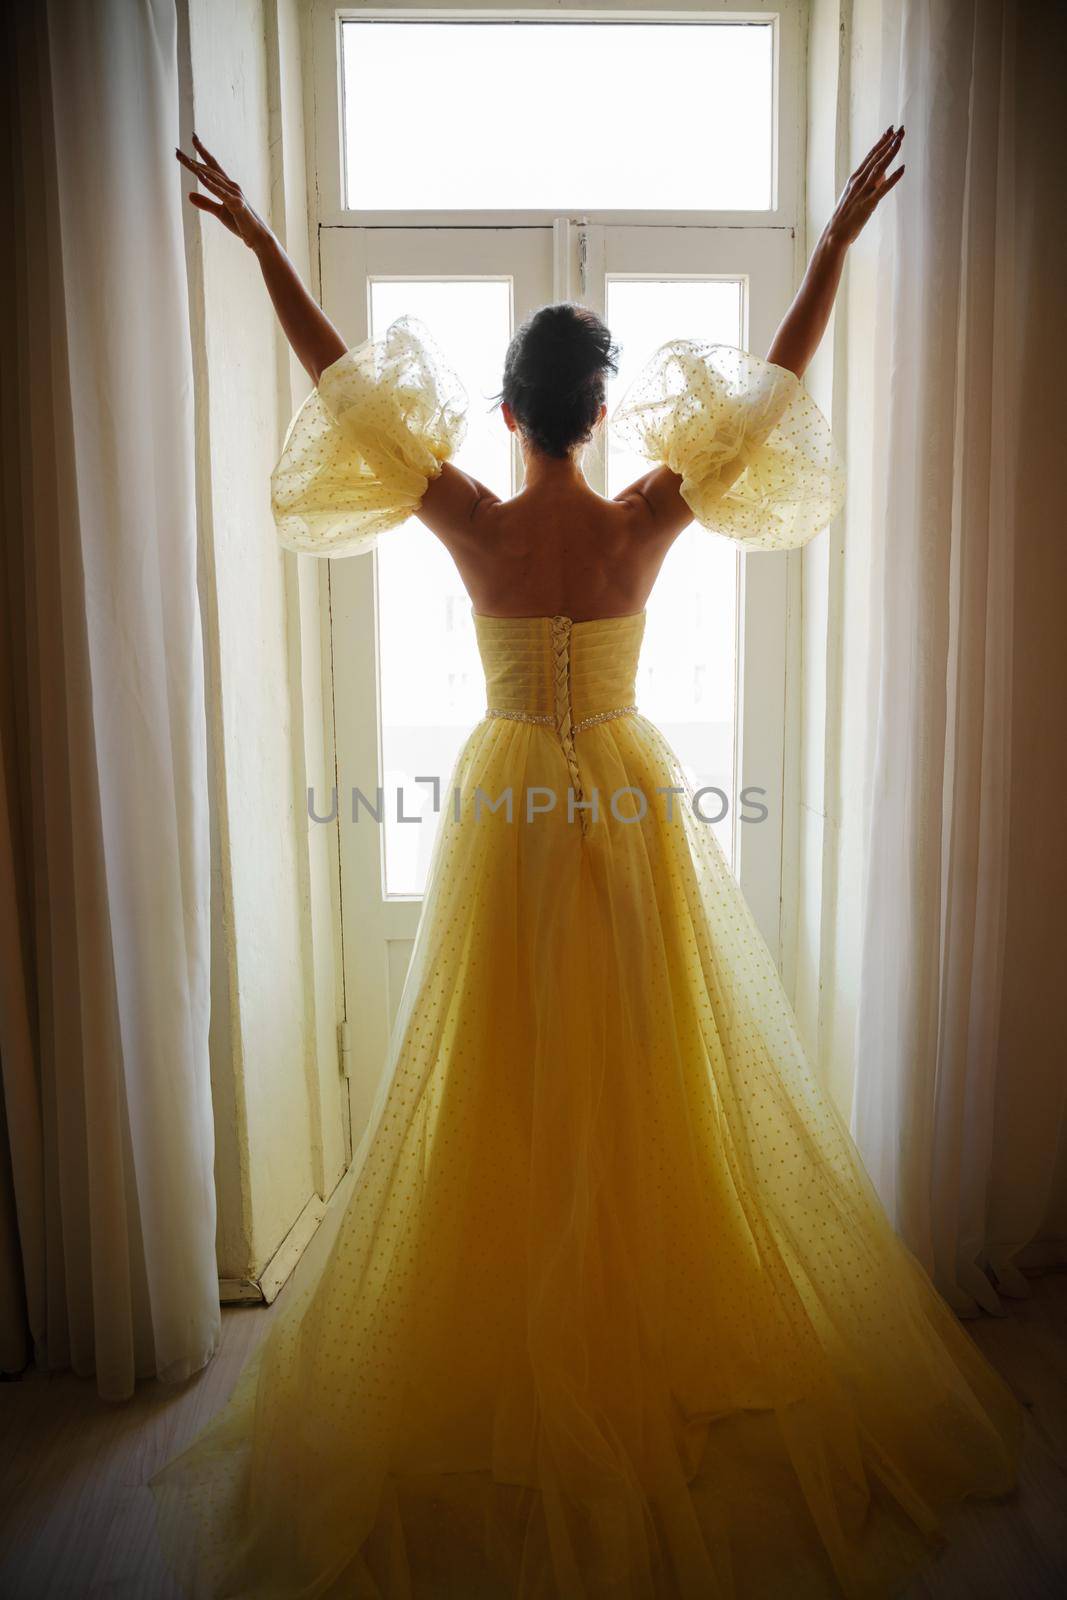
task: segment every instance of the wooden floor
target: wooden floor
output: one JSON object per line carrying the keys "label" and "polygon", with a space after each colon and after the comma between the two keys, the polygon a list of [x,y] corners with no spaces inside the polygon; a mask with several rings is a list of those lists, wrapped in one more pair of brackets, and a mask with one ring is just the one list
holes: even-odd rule
{"label": "wooden floor", "polygon": [[[132,1401],[118,1406],[100,1401],[91,1383],[66,1374],[45,1378],[36,1375],[0,1385],[0,1596],[5,1600],[57,1600],[61,1597],[120,1597],[124,1600],[178,1600],[177,1589],[163,1568],[155,1541],[152,1500],[144,1482],[220,1407],[281,1300],[273,1308],[251,1307],[224,1311],[222,1349],[205,1371],[178,1390],[155,1383],[143,1384]],[[1011,1502],[964,1506],[950,1523],[951,1543],[906,1590],[907,1600],[1044,1600],[1067,1595],[1067,1272],[1053,1272],[1032,1280],[1033,1298],[1014,1303],[1006,1319],[983,1318],[967,1325],[981,1347],[1028,1403],[1027,1436],[1021,1487]]]}

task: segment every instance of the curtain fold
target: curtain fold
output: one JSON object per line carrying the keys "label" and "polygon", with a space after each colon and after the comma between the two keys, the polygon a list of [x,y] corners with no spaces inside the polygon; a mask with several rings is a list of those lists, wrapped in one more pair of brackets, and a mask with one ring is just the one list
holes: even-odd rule
{"label": "curtain fold", "polygon": [[178,93],[174,0],[16,5],[4,21],[9,135],[2,199],[8,239],[3,324],[3,499],[0,847],[0,1040],[9,1207],[0,1263],[13,1286],[0,1313],[0,1348],[6,1369],[74,1367],[110,1399],[126,1398],[144,1375],[178,1380],[201,1368],[217,1347],[220,1325],[214,1242],[213,1131],[207,1044],[209,904],[205,706],[196,572],[191,355],[179,185],[174,180]]}
{"label": "curtain fold", "polygon": [[[1027,614],[1016,609],[1016,577],[1033,546],[1053,537],[1051,510],[1027,500],[1026,454],[1063,428],[1056,404],[1039,413],[1024,400],[1041,383],[1040,282],[1056,276],[1053,261],[1018,252],[1054,189],[1054,153],[1038,135],[1056,100],[1051,86],[1027,96],[1019,64],[1064,38],[1063,19],[1051,5],[1022,9],[1012,0],[910,0],[883,10],[881,123],[896,119],[907,127],[908,171],[883,234],[889,352],[887,422],[875,468],[885,496],[878,566],[879,613],[871,632],[878,689],[852,1130],[895,1225],[960,1315],[1003,1311],[998,1292],[1026,1293],[1025,1280],[1010,1263],[1043,1224],[1064,1117],[1063,1048],[1051,1018],[1035,1049],[1019,1054],[1004,1023],[1013,974],[1027,962],[1053,1008],[1057,952],[1012,936],[1020,854],[1032,822],[1045,818],[1050,866],[1063,870],[1062,832],[1045,802],[1030,819],[1018,791],[1018,718],[1032,690],[1024,634],[1051,596]],[[1046,1116],[1026,1145],[1011,1137],[1024,1107],[1040,1104]],[[1005,1229],[997,1192],[1014,1196],[1015,1225]],[[1061,456],[1056,485],[1046,485],[1060,505],[1067,489]]]}

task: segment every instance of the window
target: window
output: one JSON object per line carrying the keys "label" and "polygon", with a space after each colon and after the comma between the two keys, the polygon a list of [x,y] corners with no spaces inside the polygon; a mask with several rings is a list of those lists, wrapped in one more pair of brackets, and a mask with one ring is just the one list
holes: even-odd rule
{"label": "window", "polygon": [[[729,797],[734,794],[738,556],[734,547],[694,525],[684,531],[670,553],[649,603],[638,685],[638,705],[664,732],[694,784],[716,787]],[[622,349],[619,373],[609,387],[609,412],[651,352],[682,330],[697,330],[707,340],[738,345],[742,340],[744,301],[742,280],[726,278],[634,279],[619,276],[607,278],[607,321]],[[609,440],[607,493],[616,494],[648,468],[647,462],[626,452]],[[735,814],[732,807],[714,827],[726,854],[733,859]]]}
{"label": "window", "polygon": [[727,209],[767,210],[771,204],[773,23],[732,22],[706,24],[537,21],[502,22],[372,21],[352,19],[341,25],[346,203],[351,210],[580,208]]}
{"label": "window", "polygon": [[[329,0],[313,0],[319,270],[323,304],[353,345],[407,311],[423,319],[470,394],[468,434],[457,461],[503,495],[519,487],[522,458],[489,400],[499,389],[506,345],[517,324],[540,303],[577,298],[602,314],[622,348],[622,369],[609,388],[608,407],[663,340],[686,336],[766,350],[803,266],[796,229],[803,73],[798,0],[781,0],[772,18],[739,21],[733,12],[679,2],[667,20],[652,13],[563,21],[517,5],[512,18],[488,21],[380,4],[348,17]],[[416,519],[385,537],[374,556],[331,562],[328,576],[336,747],[340,791],[384,789],[384,823],[355,822],[342,802],[339,828],[346,1005],[361,1024],[355,1047],[357,1125],[380,1068],[418,919],[436,818],[431,777],[445,790],[455,757],[486,705],[469,600],[445,548]],[[779,941],[786,692],[787,557],[747,556],[694,525],[676,541],[651,599],[637,693],[641,710],[662,728],[694,783],[723,790],[727,811],[712,826],[774,951]],[[605,436],[584,458],[591,486],[612,495],[647,468]],[[769,819],[760,826],[739,821],[741,788],[762,788]]]}
{"label": "window", "polygon": [[[389,797],[403,790],[402,810],[390,800],[384,816],[384,888],[387,895],[419,895],[423,891],[433,838],[433,788],[416,779],[436,776],[444,786],[464,738],[484,711],[484,692],[468,597],[448,551],[414,519],[382,541],[378,555],[378,619],[380,662],[380,716],[384,789]],[[395,318],[407,312],[421,317],[465,385],[471,403],[461,461],[479,480],[508,492],[511,484],[511,442],[498,417],[489,414],[488,396],[500,387],[501,354],[511,335],[511,294],[508,279],[378,279],[370,283],[370,334],[379,338]]]}

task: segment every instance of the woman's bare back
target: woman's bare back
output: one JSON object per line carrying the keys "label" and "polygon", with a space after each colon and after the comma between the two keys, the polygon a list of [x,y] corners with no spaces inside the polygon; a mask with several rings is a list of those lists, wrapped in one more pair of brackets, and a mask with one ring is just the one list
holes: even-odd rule
{"label": "woman's bare back", "polygon": [[503,500],[448,462],[440,476],[431,483],[417,514],[451,552],[477,613],[501,617],[565,615],[576,622],[631,614],[643,610],[671,542],[692,515],[664,480],[651,484],[655,471],[615,499],[607,499],[569,474],[528,486],[512,497]]}

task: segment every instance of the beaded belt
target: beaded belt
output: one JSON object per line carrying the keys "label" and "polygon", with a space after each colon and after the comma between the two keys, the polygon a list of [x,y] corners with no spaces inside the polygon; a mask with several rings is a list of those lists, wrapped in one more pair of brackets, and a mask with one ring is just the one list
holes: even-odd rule
{"label": "beaded belt", "polygon": [[[530,723],[554,726],[557,720],[554,714],[539,714],[530,712],[490,707],[486,709],[485,716]],[[572,725],[571,732],[575,735],[594,725],[616,718],[638,712],[636,703],[603,711],[581,719]]]}

